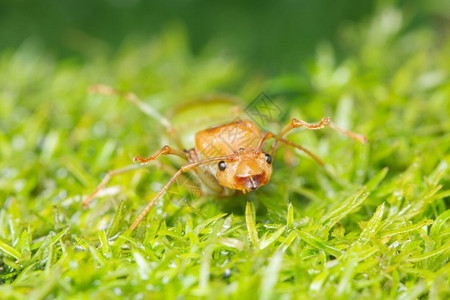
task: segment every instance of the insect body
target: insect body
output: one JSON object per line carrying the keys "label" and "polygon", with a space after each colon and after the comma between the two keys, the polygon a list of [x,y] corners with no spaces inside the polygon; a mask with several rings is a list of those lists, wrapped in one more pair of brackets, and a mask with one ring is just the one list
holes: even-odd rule
{"label": "insect body", "polygon": [[[235,190],[245,193],[256,189],[266,184],[272,175],[272,161],[280,143],[296,148],[304,152],[323,166],[322,161],[307,149],[284,138],[287,133],[295,128],[303,127],[312,130],[321,129],[328,126],[354,139],[364,143],[367,141],[365,137],[342,129],[331,123],[329,118],[323,118],[318,124],[310,124],[301,120],[293,119],[277,134],[269,132],[263,132],[252,122],[248,120],[240,120],[197,132],[195,139],[195,148],[188,150],[179,150],[166,145],[153,155],[145,159],[139,156],[135,157],[133,161],[145,164],[156,159],[162,155],[175,155],[184,159],[187,163],[178,170],[161,190],[148,204],[131,226],[129,230],[134,230],[155,203],[160,198],[182,173],[193,170],[201,181],[206,189],[217,194],[226,195]],[[129,167],[109,172],[92,194],[82,202],[85,207],[108,182],[112,176],[136,169],[134,166]],[[133,94],[128,93],[123,96],[135,104],[148,114],[154,116],[154,112]],[[107,94],[118,94],[118,92],[108,87],[102,86],[96,86],[96,92],[101,92]],[[274,139],[269,149],[263,149],[269,139]],[[163,120],[169,132],[174,132],[167,120]]]}
{"label": "insect body", "polygon": [[272,159],[270,154],[262,151],[260,143],[264,136],[263,134],[255,124],[247,120],[241,120],[230,123],[198,132],[196,136],[195,150],[202,159],[208,159],[216,157],[228,157],[220,162],[210,170],[215,176],[219,184],[224,187],[245,192],[255,189],[267,183],[271,177],[272,171]]}

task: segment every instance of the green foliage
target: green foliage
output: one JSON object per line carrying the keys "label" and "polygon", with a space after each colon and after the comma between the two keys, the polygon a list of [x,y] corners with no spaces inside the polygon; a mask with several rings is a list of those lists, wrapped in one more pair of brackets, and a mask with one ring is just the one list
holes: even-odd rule
{"label": "green foliage", "polygon": [[[443,39],[427,27],[408,31],[408,17],[396,9],[382,9],[366,24],[346,27],[341,34],[347,57],[338,62],[331,46],[323,43],[302,75],[295,74],[265,79],[236,61],[208,54],[193,56],[187,49],[185,37],[175,29],[143,46],[129,45],[111,61],[98,57],[83,65],[70,61],[55,62],[30,43],[0,57],[0,260],[0,299],[87,298],[174,298],[178,295],[224,299],[277,299],[284,295],[293,298],[420,298],[443,299],[449,297],[450,212],[449,208],[450,116],[450,39]],[[210,196],[191,200],[188,192],[175,186],[177,193],[168,193],[158,202],[135,232],[130,233],[127,228],[139,212],[170,177],[156,164],[115,177],[90,209],[82,209],[81,200],[94,189],[106,171],[127,166],[134,155],[152,153],[167,142],[158,123],[144,115],[120,97],[87,94],[88,86],[102,83],[138,94],[158,111],[165,112],[189,99],[216,92],[229,92],[249,101],[264,89],[285,110],[280,122],[296,116],[312,122],[328,114],[340,126],[368,135],[369,143],[363,146],[330,130],[294,133],[288,138],[312,150],[326,162],[324,169],[302,154],[283,149],[274,159],[274,175],[268,185],[247,195],[228,199],[216,199]],[[179,162],[163,158],[163,162],[177,166]]]}

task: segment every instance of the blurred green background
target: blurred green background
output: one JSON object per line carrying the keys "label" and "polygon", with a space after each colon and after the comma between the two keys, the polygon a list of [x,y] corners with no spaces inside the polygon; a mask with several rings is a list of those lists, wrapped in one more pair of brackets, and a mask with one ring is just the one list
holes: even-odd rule
{"label": "blurred green background", "polygon": [[76,1],[59,1],[45,0],[38,2],[19,0],[3,0],[0,4],[0,49],[14,49],[30,39],[37,43],[48,53],[58,59],[75,58],[80,61],[86,61],[97,55],[111,56],[131,42],[135,45],[150,40],[170,27],[179,26],[185,31],[189,49],[195,54],[200,54],[205,51],[212,51],[229,54],[249,66],[256,72],[261,71],[272,75],[288,71],[298,71],[301,63],[308,62],[318,43],[325,40],[331,42],[343,50],[342,40],[337,37],[345,26],[365,21],[378,9],[383,6],[393,5],[403,9],[406,23],[404,30],[412,30],[425,24],[432,26],[437,30],[443,30],[443,26],[448,25],[449,9],[448,1],[443,0],[421,1],[366,1],[344,0],[294,1],[290,0],[274,1],[265,0],[237,1],[152,1],[130,0]]}
{"label": "blurred green background", "polygon": [[[340,299],[384,299],[449,298],[450,197],[450,0],[404,1],[385,0],[371,1],[142,1],[134,0],[74,1],[42,1],[0,0],[0,299],[85,299],[197,297],[231,299],[327,298]],[[289,139],[312,150],[327,164],[323,169],[302,153],[283,148],[274,159],[274,172],[269,184],[249,194],[228,199],[194,196],[177,182],[155,206],[133,234],[125,231],[138,213],[170,178],[156,163],[113,179],[88,210],[81,209],[81,200],[93,191],[107,171],[131,164],[133,155],[149,155],[170,141],[159,123],[141,112],[122,97],[89,94],[88,87],[100,83],[135,93],[162,115],[187,101],[220,95],[246,105],[263,91],[271,96],[284,113],[273,123],[274,131],[294,117],[313,122],[327,115],[342,127],[368,135],[370,142],[364,146],[328,129],[289,135]],[[179,128],[195,131],[185,116],[172,120]],[[179,167],[182,162],[162,157],[165,166]],[[211,117],[213,111],[200,106],[201,118]],[[246,207],[246,201],[251,199],[256,209]],[[220,111],[225,118],[232,114]]]}

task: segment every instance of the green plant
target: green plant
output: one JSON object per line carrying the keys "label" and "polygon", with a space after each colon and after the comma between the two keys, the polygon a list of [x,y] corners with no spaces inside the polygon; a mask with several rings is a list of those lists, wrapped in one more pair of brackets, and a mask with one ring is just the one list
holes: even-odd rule
{"label": "green plant", "polygon": [[[443,299],[449,296],[449,228],[450,96],[450,41],[446,39],[439,41],[436,33],[430,29],[404,30],[401,11],[390,9],[379,12],[370,23],[347,28],[343,33],[346,57],[338,61],[331,46],[323,44],[304,73],[263,80],[229,58],[207,55],[194,56],[188,53],[183,34],[171,31],[146,45],[131,45],[110,59],[98,57],[85,64],[68,61],[57,62],[46,56],[30,42],[14,52],[2,53],[0,60],[0,170],[0,259],[0,298],[5,299],[153,297],[174,298],[178,295],[209,298],[251,298],[272,299],[290,295],[294,298],[420,298]],[[262,90],[274,95],[286,112],[283,118],[298,117],[314,121],[328,114],[340,125],[368,135],[369,145],[361,145],[330,132],[303,132],[289,136],[293,140],[314,150],[328,165],[324,169],[305,157],[284,160],[281,154],[274,161],[274,174],[269,185],[245,196],[226,200],[208,197],[186,203],[187,191],[166,195],[156,206],[142,225],[132,234],[126,231],[130,221],[169,177],[154,166],[113,179],[106,195],[87,210],[81,209],[80,200],[95,187],[104,172],[130,164],[132,155],[151,153],[163,144],[158,126],[121,98],[87,95],[87,88],[94,83],[103,83],[136,93],[158,110],[165,111],[184,99],[217,91],[227,91],[249,100]],[[230,214],[229,203],[238,205]]]}

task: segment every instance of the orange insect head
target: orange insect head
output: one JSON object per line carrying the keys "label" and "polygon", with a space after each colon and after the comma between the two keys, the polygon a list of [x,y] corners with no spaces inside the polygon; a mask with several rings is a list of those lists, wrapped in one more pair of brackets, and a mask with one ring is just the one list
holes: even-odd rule
{"label": "orange insect head", "polygon": [[229,155],[229,160],[219,162],[217,166],[216,178],[222,186],[246,192],[257,189],[259,187],[266,184],[269,180],[272,174],[272,156],[257,149],[251,148],[246,149],[240,148],[239,150]]}

